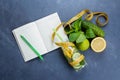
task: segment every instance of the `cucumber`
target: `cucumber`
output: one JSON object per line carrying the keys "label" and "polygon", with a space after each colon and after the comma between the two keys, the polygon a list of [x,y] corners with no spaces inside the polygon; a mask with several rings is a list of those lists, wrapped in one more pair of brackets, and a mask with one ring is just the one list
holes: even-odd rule
{"label": "cucumber", "polygon": [[79,65],[75,66],[74,67],[75,70],[80,70],[78,69],[82,68],[82,65],[78,64]]}
{"label": "cucumber", "polygon": [[76,71],[80,69],[81,69],[86,65],[85,60],[82,60],[78,65],[74,66],[74,68]]}
{"label": "cucumber", "polygon": [[82,27],[86,29],[92,29],[95,34],[100,37],[104,37],[105,36],[105,32],[99,27],[91,22],[84,20],[82,22]]}
{"label": "cucumber", "polygon": [[72,59],[73,61],[80,57],[80,53],[77,52],[72,55]]}

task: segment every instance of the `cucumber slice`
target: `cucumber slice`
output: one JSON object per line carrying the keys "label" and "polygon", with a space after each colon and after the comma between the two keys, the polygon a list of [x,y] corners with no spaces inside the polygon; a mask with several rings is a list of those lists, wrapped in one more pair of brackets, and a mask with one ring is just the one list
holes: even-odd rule
{"label": "cucumber slice", "polygon": [[81,66],[83,65],[78,64],[80,65],[74,66],[74,69],[78,70],[83,67]]}
{"label": "cucumber slice", "polygon": [[83,65],[79,64],[75,66],[74,65],[74,69],[77,71],[81,69],[85,66],[85,64]]}
{"label": "cucumber slice", "polygon": [[76,52],[78,53],[74,53],[72,56],[73,61],[80,57],[80,53]]}

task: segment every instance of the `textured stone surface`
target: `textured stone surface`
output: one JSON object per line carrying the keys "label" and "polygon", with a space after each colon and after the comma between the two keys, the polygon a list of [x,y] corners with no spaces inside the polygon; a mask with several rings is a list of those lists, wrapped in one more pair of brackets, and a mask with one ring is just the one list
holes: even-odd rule
{"label": "textured stone surface", "polygon": [[[120,48],[120,35],[119,37],[120,31],[120,24],[119,26],[120,20],[120,10],[119,12],[120,7],[119,5],[120,1],[118,0],[0,0],[0,80],[120,80]],[[76,14],[77,13],[86,8],[87,8],[93,11],[102,11],[106,12],[109,16],[109,23],[106,27],[102,28],[105,30],[106,34],[105,38],[107,42],[107,47],[105,51],[100,54],[95,53],[90,49],[84,53],[86,57],[86,60],[88,64],[85,68],[78,72],[75,72],[68,64],[62,53],[61,49],[58,49],[49,53],[50,54],[44,55],[44,57],[45,61],[41,61],[37,58],[33,60],[26,63],[25,64],[21,55],[17,45],[11,31],[13,29],[43,17],[55,12],[59,12],[58,13],[62,21],[66,21]]]}

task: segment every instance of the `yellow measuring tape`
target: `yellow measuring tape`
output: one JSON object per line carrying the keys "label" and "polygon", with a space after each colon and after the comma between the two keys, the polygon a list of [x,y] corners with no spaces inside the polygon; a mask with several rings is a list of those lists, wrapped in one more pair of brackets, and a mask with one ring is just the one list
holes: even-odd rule
{"label": "yellow measuring tape", "polygon": [[[102,12],[93,12],[87,9],[86,9],[82,11],[75,16],[70,19],[70,20],[65,23],[62,23],[56,27],[56,31],[58,31],[61,26],[63,25],[63,27],[68,27],[66,26],[71,27],[70,24],[84,15],[87,14],[85,18],[85,19],[89,21],[96,15],[96,24],[99,26],[103,26],[107,24],[108,22],[108,17],[106,13]],[[72,58],[72,54],[73,54],[71,50],[72,49],[67,48],[70,47],[74,46],[75,48],[75,45],[71,42],[55,42],[56,45],[63,47],[63,49],[64,55],[71,59]],[[77,57],[79,58],[74,61],[68,63],[73,66],[74,66],[79,63],[83,60],[84,60],[84,55],[80,55],[80,57]],[[105,20],[104,24],[103,22],[102,24],[99,20],[100,17],[103,17]],[[53,32],[52,36],[52,40],[54,43],[55,32]]]}

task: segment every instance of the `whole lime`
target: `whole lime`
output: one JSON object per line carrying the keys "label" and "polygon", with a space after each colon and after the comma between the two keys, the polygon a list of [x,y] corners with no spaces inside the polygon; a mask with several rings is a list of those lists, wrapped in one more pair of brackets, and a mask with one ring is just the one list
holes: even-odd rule
{"label": "whole lime", "polygon": [[84,51],[88,49],[90,44],[88,39],[85,39],[83,42],[79,43],[76,44],[77,48],[82,51]]}

